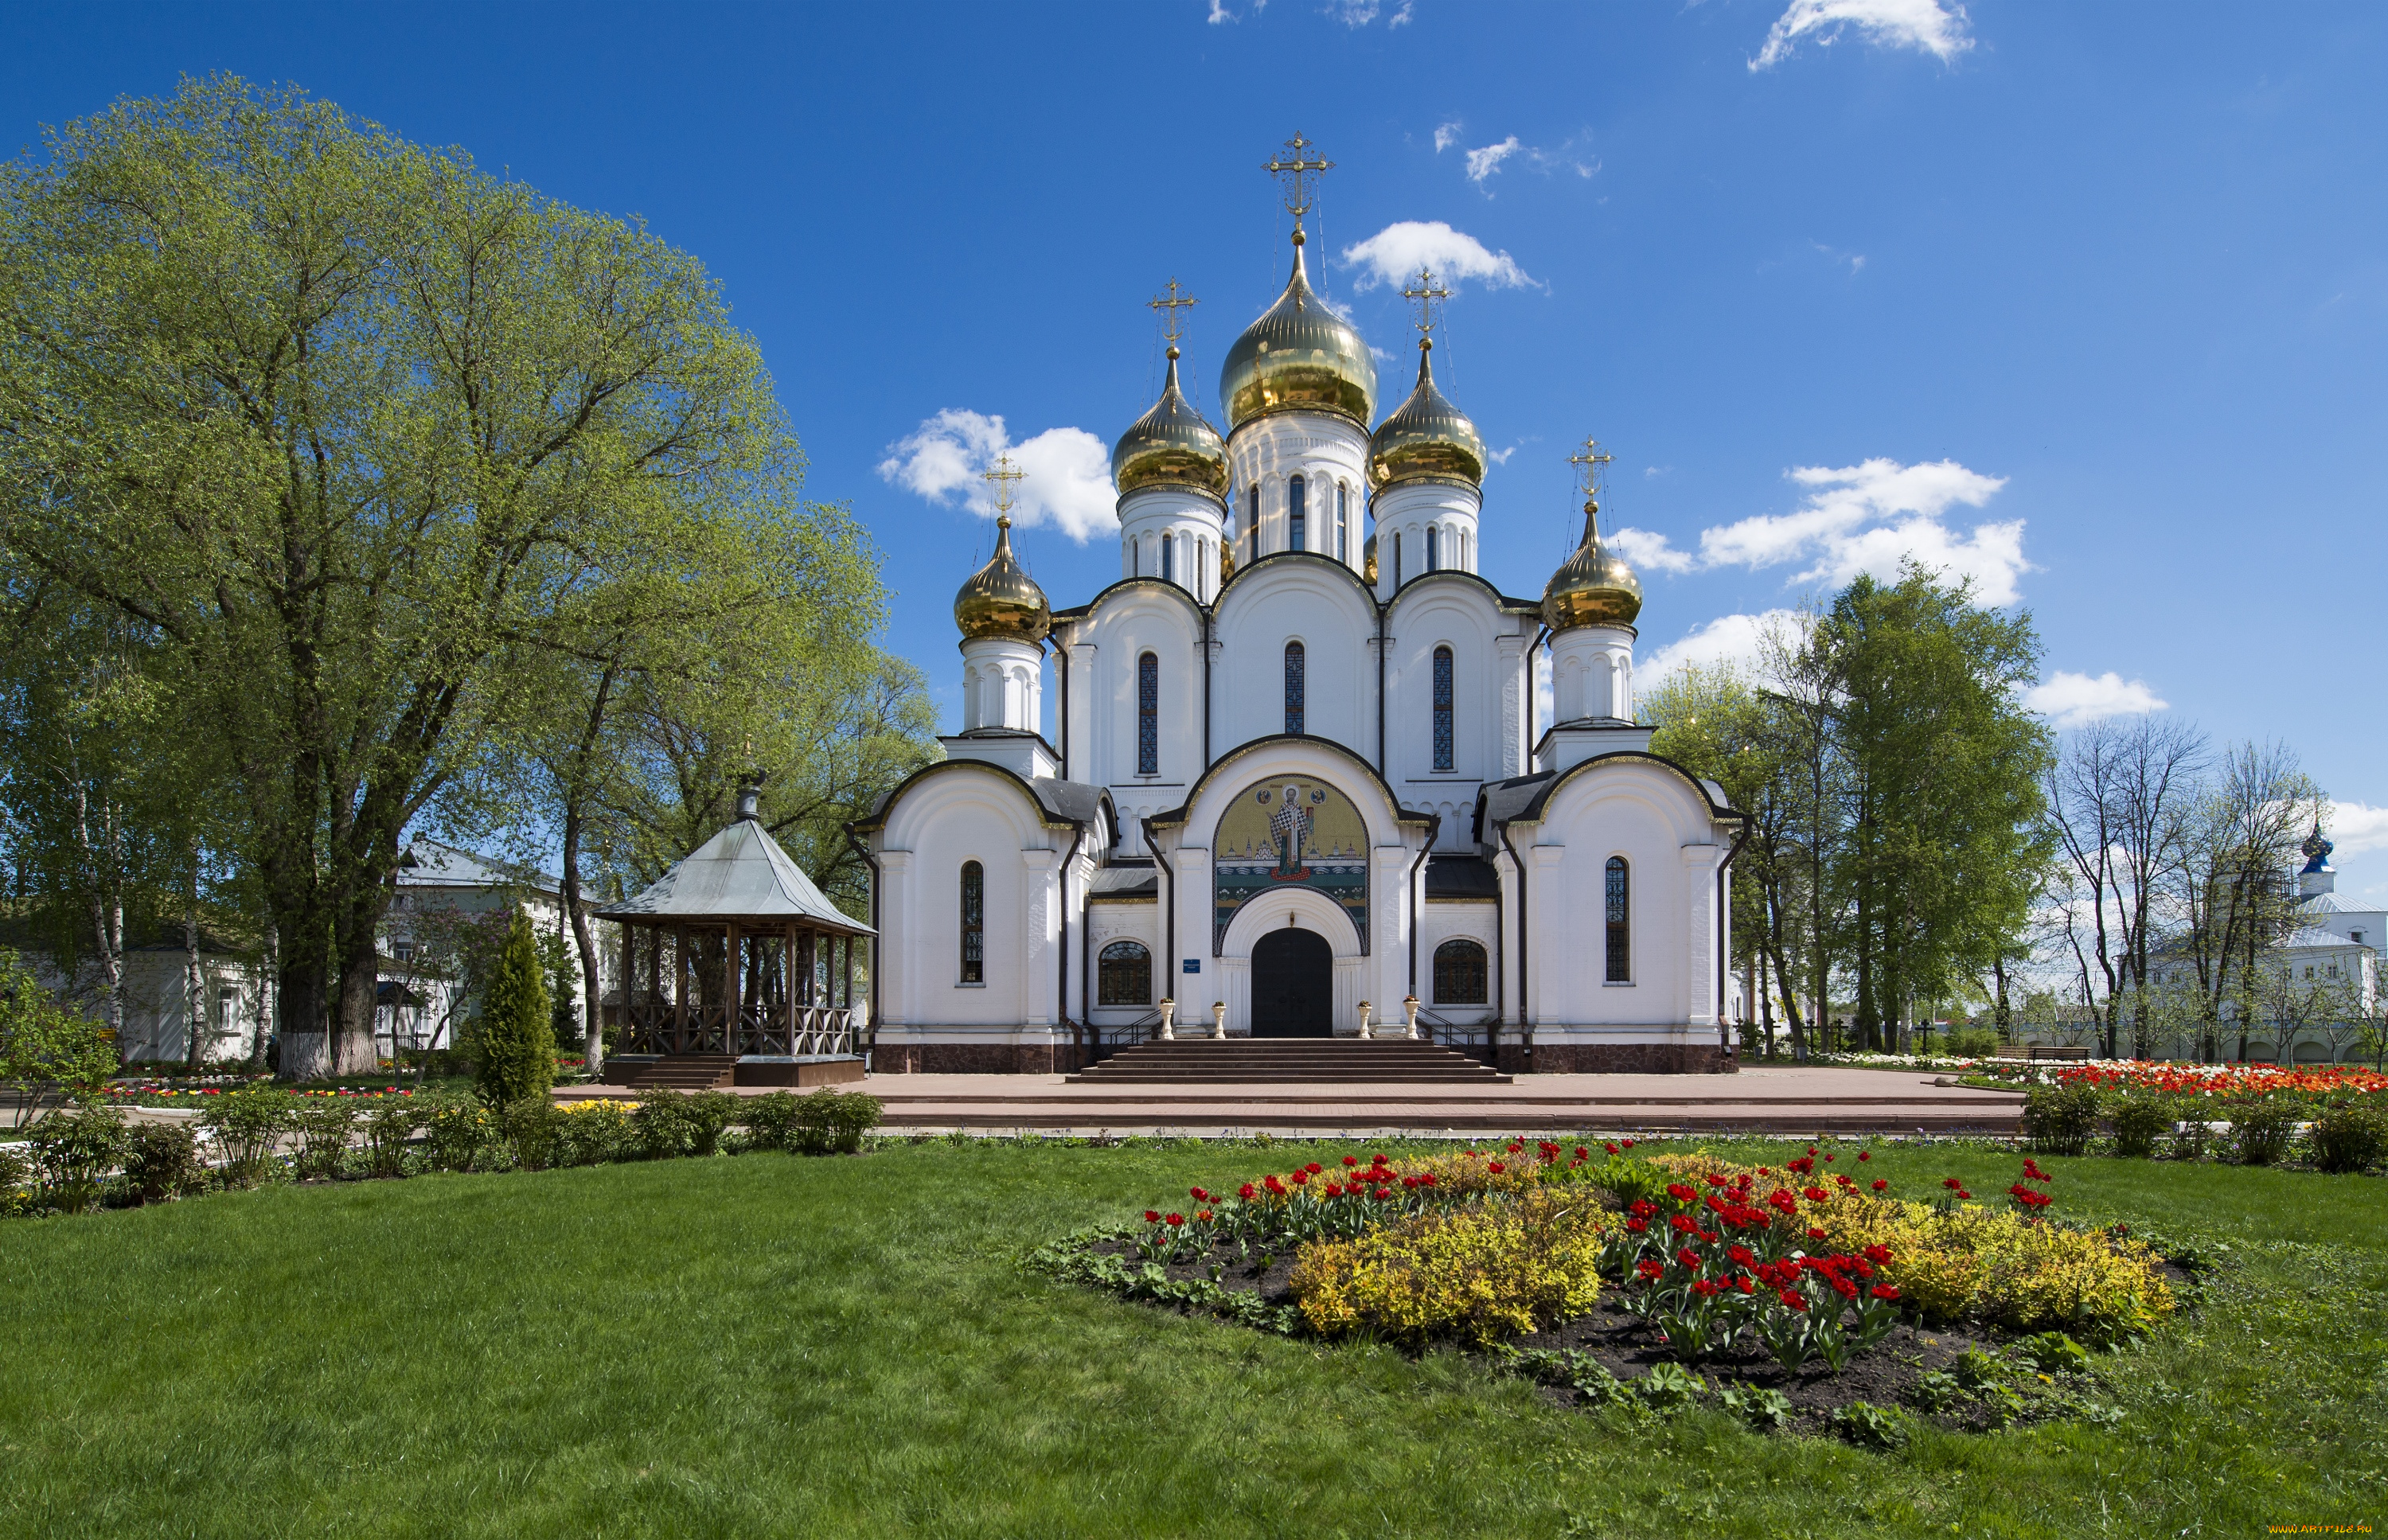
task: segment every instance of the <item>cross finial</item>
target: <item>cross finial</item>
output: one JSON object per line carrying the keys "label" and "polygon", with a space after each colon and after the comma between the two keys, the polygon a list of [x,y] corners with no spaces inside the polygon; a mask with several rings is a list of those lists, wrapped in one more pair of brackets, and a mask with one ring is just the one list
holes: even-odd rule
{"label": "cross finial", "polygon": [[1183,294],[1177,280],[1173,276],[1168,282],[1166,297],[1156,297],[1149,302],[1149,307],[1160,313],[1163,322],[1163,335],[1172,359],[1177,356],[1177,344],[1183,335],[1180,310],[1200,303],[1197,298]]}
{"label": "cross finial", "polygon": [[1314,205],[1315,183],[1317,174],[1333,168],[1334,162],[1305,157],[1303,152],[1316,146],[1298,133],[1284,147],[1290,155],[1274,156],[1264,169],[1279,179],[1284,188],[1285,206],[1295,220],[1298,232],[1302,218]]}
{"label": "cross finial", "polygon": [[1614,457],[1601,450],[1595,438],[1587,435],[1580,453],[1569,456],[1569,463],[1579,467],[1580,486],[1589,501],[1596,501],[1601,488],[1605,467],[1613,461]]}
{"label": "cross finial", "polygon": [[983,473],[983,478],[995,486],[995,499],[999,522],[1008,527],[1010,511],[1014,505],[1013,486],[1024,478],[1025,473],[1016,468],[1007,453],[998,456],[995,466]]}
{"label": "cross finial", "polygon": [[1423,338],[1429,336],[1435,325],[1434,309],[1451,297],[1451,291],[1440,284],[1429,268],[1422,266],[1415,279],[1401,292],[1404,298],[1417,302],[1420,319],[1416,323]]}

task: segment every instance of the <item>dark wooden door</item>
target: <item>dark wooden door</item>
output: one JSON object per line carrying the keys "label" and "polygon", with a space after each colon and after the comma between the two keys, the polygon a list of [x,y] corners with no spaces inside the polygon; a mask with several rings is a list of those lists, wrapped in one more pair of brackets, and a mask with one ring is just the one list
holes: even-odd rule
{"label": "dark wooden door", "polygon": [[1327,1037],[1331,1035],[1333,949],[1325,938],[1315,931],[1288,928],[1264,935],[1254,947],[1251,968],[1253,1021],[1254,1037]]}

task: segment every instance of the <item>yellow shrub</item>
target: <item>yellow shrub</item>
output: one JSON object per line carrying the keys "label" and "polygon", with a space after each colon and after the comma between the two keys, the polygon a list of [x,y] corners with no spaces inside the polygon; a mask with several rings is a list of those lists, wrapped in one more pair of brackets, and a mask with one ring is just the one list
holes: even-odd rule
{"label": "yellow shrub", "polygon": [[1362,1330],[1413,1343],[1448,1332],[1485,1344],[1508,1334],[1530,1332],[1590,1309],[1600,1287],[1594,1266],[1601,1236],[1610,1222],[1606,1213],[1581,1198],[1538,1191],[1505,1204],[1436,1210],[1373,1231],[1355,1241],[1312,1243],[1297,1258],[1290,1284],[1299,1306],[1311,1328],[1329,1336]]}

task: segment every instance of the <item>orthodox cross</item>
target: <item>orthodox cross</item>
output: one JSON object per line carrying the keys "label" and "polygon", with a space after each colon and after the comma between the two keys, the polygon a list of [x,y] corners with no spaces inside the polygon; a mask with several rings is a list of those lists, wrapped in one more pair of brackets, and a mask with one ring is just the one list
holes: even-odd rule
{"label": "orthodox cross", "polygon": [[1401,291],[1403,297],[1418,303],[1419,319],[1416,324],[1423,336],[1429,335],[1434,327],[1434,309],[1451,297],[1451,291],[1440,285],[1430,269],[1422,266],[1411,285]]}
{"label": "orthodox cross", "polygon": [[1319,158],[1307,158],[1303,152],[1316,146],[1298,133],[1285,146],[1291,156],[1275,156],[1264,169],[1279,179],[1284,188],[1285,206],[1296,221],[1296,229],[1300,230],[1302,218],[1314,205],[1315,184],[1318,173],[1333,168],[1334,163]]}
{"label": "orthodox cross", "polygon": [[1568,457],[1570,464],[1579,467],[1580,486],[1588,499],[1597,500],[1605,467],[1613,461],[1613,456],[1600,450],[1595,438],[1587,435],[1580,453]]}
{"label": "orthodox cross", "polygon": [[1184,334],[1179,310],[1200,303],[1197,298],[1183,294],[1176,279],[1173,276],[1168,282],[1166,297],[1156,297],[1149,301],[1149,308],[1154,309],[1162,318],[1164,338],[1173,359],[1177,356],[1177,344]]}
{"label": "orthodox cross", "polygon": [[1025,473],[1016,468],[1008,454],[998,455],[995,467],[982,473],[983,478],[995,486],[995,503],[999,518],[1008,522],[1008,516],[1014,504],[1012,486],[1023,478]]}

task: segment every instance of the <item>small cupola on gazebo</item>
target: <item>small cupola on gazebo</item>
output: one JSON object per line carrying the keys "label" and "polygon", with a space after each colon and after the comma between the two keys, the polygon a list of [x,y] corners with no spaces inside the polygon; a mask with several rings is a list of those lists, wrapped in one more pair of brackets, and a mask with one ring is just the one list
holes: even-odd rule
{"label": "small cupola on gazebo", "polygon": [[758,787],[751,781],[740,789],[737,818],[641,892],[595,912],[620,927],[624,1037],[621,1051],[606,1061],[608,1082],[690,1088],[721,1085],[816,1085],[860,1079],[866,1066],[857,1048],[855,949],[875,932],[836,908],[767,832],[757,817]]}

